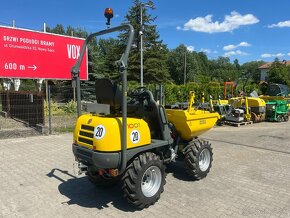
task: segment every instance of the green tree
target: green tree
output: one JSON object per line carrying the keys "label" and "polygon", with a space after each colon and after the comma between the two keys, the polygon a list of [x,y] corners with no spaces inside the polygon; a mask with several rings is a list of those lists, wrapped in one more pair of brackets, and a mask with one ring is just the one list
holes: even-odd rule
{"label": "green tree", "polygon": [[[133,4],[127,13],[125,17],[125,23],[129,23],[134,26],[135,31],[135,35],[134,40],[133,47],[129,56],[128,79],[138,81],[140,81],[140,33],[143,33],[143,46],[144,54],[143,58],[144,68],[144,83],[157,82],[164,82],[170,80],[170,77],[167,64],[167,55],[168,51],[162,40],[160,40],[160,36],[158,31],[156,25],[153,24],[156,19],[157,18],[148,13],[148,8],[144,6],[141,7],[142,3],[140,0],[133,0]],[[128,35],[123,33],[119,36],[121,43],[125,42]],[[142,7],[142,15],[143,25],[141,28],[140,21],[141,9]],[[154,10],[154,3],[150,0],[148,4],[152,7],[152,10]]]}
{"label": "green tree", "polygon": [[205,78],[208,77],[209,73],[209,62],[205,53],[201,52],[198,53],[194,51],[188,51],[187,47],[183,44],[181,44],[176,48],[169,51],[168,59],[167,64],[168,62],[169,72],[170,74],[172,79],[178,84],[183,84],[184,82],[184,77],[185,63],[186,65],[186,74],[185,72],[186,79],[186,83],[189,82],[196,82],[194,81],[200,82],[200,80],[204,81]]}
{"label": "green tree", "polygon": [[237,81],[240,76],[240,71],[237,67],[237,65],[233,64],[230,63],[230,59],[227,57],[219,57],[215,60],[212,60],[210,65],[211,77],[213,78],[217,78],[220,82],[231,81]]}
{"label": "green tree", "polygon": [[233,64],[236,69],[239,70],[241,69],[241,67],[239,63],[238,59],[235,59]]}
{"label": "green tree", "polygon": [[52,33],[63,35],[67,35],[66,34],[65,30],[62,24],[58,24],[53,28],[51,28],[47,26],[46,31]]}
{"label": "green tree", "polygon": [[120,76],[118,71],[115,65],[115,62],[120,59],[121,55],[119,51],[119,49],[120,41],[116,39],[112,38],[108,38],[110,39],[100,39],[98,42],[98,52],[97,57],[98,59],[98,63],[96,63],[97,67],[97,71],[101,72],[103,77],[109,78],[115,80]]}
{"label": "green tree", "polygon": [[[184,76],[185,60],[185,56],[189,56],[188,55],[189,51],[188,53],[186,46],[185,48],[185,45],[181,44],[176,48],[170,51],[168,57],[168,61],[167,61],[169,69],[169,72],[171,76],[175,83],[179,84],[183,84],[184,82]],[[187,57],[187,63],[189,58]]]}
{"label": "green tree", "polygon": [[290,67],[283,63],[279,62],[280,61],[276,59],[271,66],[269,71],[268,74],[268,81],[274,83],[278,83],[283,84],[290,85]]}
{"label": "green tree", "polygon": [[260,80],[260,72],[259,67],[265,63],[266,62],[260,61],[253,61],[245,63],[241,66],[241,68],[242,70],[247,77],[249,77],[249,79],[254,81],[255,82],[259,82]]}
{"label": "green tree", "polygon": [[37,88],[36,81],[31,79],[22,79],[21,82],[19,89],[21,91],[37,91]]}

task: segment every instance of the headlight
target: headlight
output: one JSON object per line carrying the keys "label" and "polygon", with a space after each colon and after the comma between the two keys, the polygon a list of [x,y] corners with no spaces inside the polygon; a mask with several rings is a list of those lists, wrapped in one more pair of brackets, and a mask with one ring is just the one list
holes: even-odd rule
{"label": "headlight", "polygon": [[275,110],[275,105],[274,106],[273,104],[272,109]]}

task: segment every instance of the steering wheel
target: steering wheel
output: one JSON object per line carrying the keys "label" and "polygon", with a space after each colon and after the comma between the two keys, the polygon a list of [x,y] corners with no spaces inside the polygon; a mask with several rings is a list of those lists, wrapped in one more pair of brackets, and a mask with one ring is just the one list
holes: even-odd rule
{"label": "steering wheel", "polygon": [[129,94],[130,97],[136,97],[141,94],[145,92],[147,89],[146,87],[139,87],[137,88],[130,93]]}
{"label": "steering wheel", "polygon": [[132,98],[132,99],[139,100],[137,101],[141,102],[146,98],[148,98],[148,92],[147,94],[148,89],[145,87],[138,87],[138,88],[128,93],[128,96]]}

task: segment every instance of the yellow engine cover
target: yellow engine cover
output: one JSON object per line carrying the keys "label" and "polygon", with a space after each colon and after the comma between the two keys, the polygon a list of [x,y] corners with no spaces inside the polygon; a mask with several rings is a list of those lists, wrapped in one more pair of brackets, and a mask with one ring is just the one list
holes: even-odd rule
{"label": "yellow engine cover", "polygon": [[[79,117],[76,124],[74,131],[74,142],[79,145],[98,151],[105,152],[116,152],[121,150],[121,139],[122,121],[122,117],[112,117],[98,116],[90,114],[86,114]],[[134,148],[150,144],[151,142],[151,137],[149,128],[147,123],[143,119],[131,118],[127,118],[127,149]]]}
{"label": "yellow engine cover", "polygon": [[[248,101],[248,106],[251,107],[264,107],[266,106],[266,102],[261,98],[253,97],[247,97]],[[235,107],[239,107],[245,105],[245,98],[240,97],[237,97],[229,99],[229,103],[233,105]]]}
{"label": "yellow engine cover", "polygon": [[227,100],[212,100],[213,104],[216,105],[225,105],[229,104],[229,101]]}

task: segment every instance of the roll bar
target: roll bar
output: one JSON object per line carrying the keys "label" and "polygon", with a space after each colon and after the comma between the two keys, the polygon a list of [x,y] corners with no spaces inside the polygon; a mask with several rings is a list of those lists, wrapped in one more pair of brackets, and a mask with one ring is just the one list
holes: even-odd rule
{"label": "roll bar", "polygon": [[81,101],[80,80],[79,73],[81,64],[88,44],[93,38],[99,36],[119,31],[128,30],[129,34],[127,43],[125,51],[122,55],[120,59],[115,63],[118,67],[119,71],[122,76],[122,117],[121,152],[121,162],[118,171],[119,174],[123,173],[126,167],[126,163],[127,155],[126,151],[127,145],[127,74],[128,58],[131,47],[133,42],[134,34],[134,30],[133,26],[129,24],[122,25],[90,34],[86,39],[83,44],[80,55],[77,61],[73,67],[71,71],[72,77],[72,85],[76,88],[77,96],[76,94],[77,100],[77,112],[79,117],[81,114]]}

